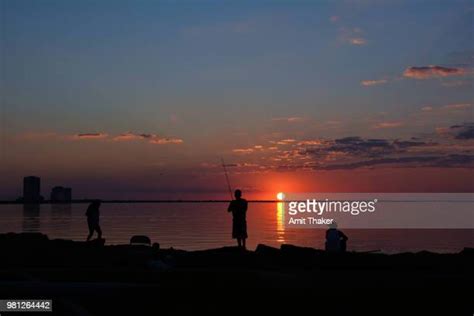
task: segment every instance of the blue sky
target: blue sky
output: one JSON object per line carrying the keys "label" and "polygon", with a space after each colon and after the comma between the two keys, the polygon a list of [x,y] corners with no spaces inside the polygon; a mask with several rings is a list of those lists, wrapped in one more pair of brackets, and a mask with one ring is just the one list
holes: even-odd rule
{"label": "blue sky", "polygon": [[[395,139],[427,136],[454,125],[472,122],[473,5],[471,1],[135,1],[21,1],[2,0],[2,106],[6,123],[2,130],[4,135],[5,165],[11,165],[15,176],[24,173],[48,170],[47,159],[28,169],[17,159],[39,145],[17,140],[23,135],[40,135],[44,156],[59,160],[65,158],[53,150],[56,145],[46,134],[62,139],[79,134],[98,133],[113,137],[125,133],[152,134],[157,137],[183,140],[172,148],[162,145],[158,151],[143,147],[133,149],[157,164],[180,170],[212,162],[215,156],[223,155],[240,162],[234,150],[283,139],[308,140],[318,138],[335,139],[350,136]],[[69,152],[89,150],[113,152],[121,149],[92,144],[79,148],[69,148]],[[436,68],[408,71],[409,67],[432,67],[445,67],[437,72]],[[130,164],[142,163],[128,157]],[[420,117],[434,110],[437,114]]]}

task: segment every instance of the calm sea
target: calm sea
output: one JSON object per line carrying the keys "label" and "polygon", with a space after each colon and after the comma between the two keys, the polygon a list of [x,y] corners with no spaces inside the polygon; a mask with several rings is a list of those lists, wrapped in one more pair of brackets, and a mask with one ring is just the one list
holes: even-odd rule
{"label": "calm sea", "polygon": [[[226,210],[228,204],[222,203],[103,203],[101,207],[101,225],[108,244],[127,244],[131,236],[139,234],[148,235],[155,242],[160,243],[162,247],[171,247],[189,250],[205,249],[233,245],[235,241],[231,240],[231,216]],[[438,252],[457,252],[466,247],[474,247],[474,229],[425,229],[421,230],[379,229],[362,230],[358,229],[348,229],[343,231],[349,236],[348,250],[367,251],[378,250],[388,253],[428,250]],[[78,240],[85,240],[88,233],[85,214],[87,204],[56,205],[46,204],[35,206],[12,205],[0,205],[0,232],[40,232],[46,234],[51,238],[60,238]],[[277,203],[250,203],[248,214],[248,248],[253,249],[260,243],[278,247],[284,243],[319,248],[324,248],[324,229],[285,229]]]}

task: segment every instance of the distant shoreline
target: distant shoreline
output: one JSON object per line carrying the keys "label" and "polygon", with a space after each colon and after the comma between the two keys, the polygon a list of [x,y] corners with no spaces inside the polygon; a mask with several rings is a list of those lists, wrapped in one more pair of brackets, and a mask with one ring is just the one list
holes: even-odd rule
{"label": "distant shoreline", "polygon": [[[132,204],[134,203],[138,204],[147,203],[228,203],[232,200],[179,200],[181,199],[173,200],[106,200],[98,199],[103,203],[107,203],[124,204],[128,203]],[[57,202],[49,200],[45,200],[40,202],[28,202],[13,200],[0,200],[0,205],[19,204],[31,205],[42,204],[57,204],[61,205],[68,204],[81,204],[90,203],[97,199],[82,199],[78,200],[73,200],[69,202]],[[381,198],[380,202],[402,203],[409,202],[435,202],[466,203],[466,202],[470,203],[474,202],[474,200],[425,200],[421,201],[411,200],[382,200]],[[273,203],[286,202],[280,200],[246,200],[250,203]],[[300,201],[304,202],[306,200],[290,200],[293,201]]]}
{"label": "distant shoreline", "polygon": [[[102,203],[229,203],[231,200],[101,200]],[[0,201],[0,204],[25,204],[29,205],[34,204],[80,204],[89,203],[96,199],[83,199],[81,200],[73,200],[69,202],[55,202],[48,200],[43,201],[39,202],[34,202],[26,203],[22,201],[11,201],[6,200],[4,201]],[[276,203],[281,201],[275,200],[248,200],[249,203]]]}

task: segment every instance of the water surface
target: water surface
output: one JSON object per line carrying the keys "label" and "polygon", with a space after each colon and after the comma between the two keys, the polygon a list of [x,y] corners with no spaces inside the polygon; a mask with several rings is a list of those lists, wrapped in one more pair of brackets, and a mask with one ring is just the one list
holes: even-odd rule
{"label": "water surface", "polygon": [[[189,250],[203,249],[233,245],[235,241],[231,240],[231,214],[227,213],[225,203],[103,203],[101,207],[101,225],[108,244],[119,244],[128,243],[131,235],[142,234],[148,235],[155,242],[159,242],[162,247],[171,247]],[[425,229],[421,230],[411,229],[404,230],[398,229],[348,229],[344,232],[350,237],[348,246],[349,250],[365,251],[378,250],[389,253],[426,250],[441,252],[457,252],[466,247],[474,247],[474,229]],[[45,204],[33,206],[10,204],[0,206],[0,232],[42,232],[52,238],[60,238],[78,240],[84,240],[88,234],[85,213],[88,204]],[[283,243],[319,248],[324,248],[324,229],[289,229],[284,226],[281,210],[276,203],[250,203],[248,214],[249,249],[253,249],[260,243],[278,247]]]}

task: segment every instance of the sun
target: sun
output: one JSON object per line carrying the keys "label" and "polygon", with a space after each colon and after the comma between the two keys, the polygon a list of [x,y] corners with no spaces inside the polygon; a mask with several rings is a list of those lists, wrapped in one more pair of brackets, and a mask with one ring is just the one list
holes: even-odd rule
{"label": "sun", "polygon": [[285,196],[286,195],[282,192],[278,192],[280,193],[277,193],[276,198],[281,201],[284,200]]}

